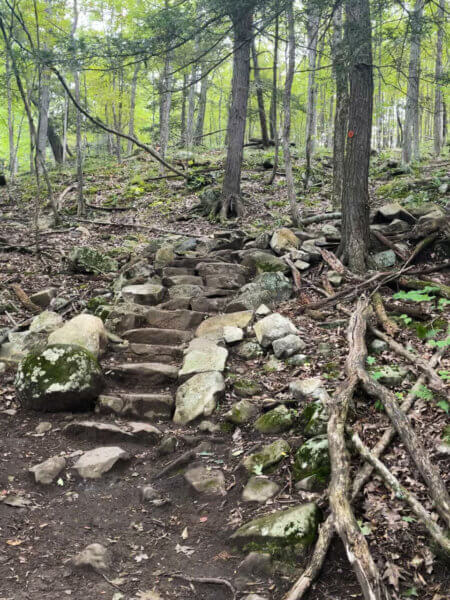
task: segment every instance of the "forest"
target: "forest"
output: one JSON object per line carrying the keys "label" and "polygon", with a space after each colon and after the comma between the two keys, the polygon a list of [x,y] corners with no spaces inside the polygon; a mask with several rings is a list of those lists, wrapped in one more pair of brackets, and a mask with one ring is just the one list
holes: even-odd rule
{"label": "forest", "polygon": [[450,324],[450,275],[449,3],[443,0],[0,0],[0,600],[306,600],[448,600],[450,587]]}

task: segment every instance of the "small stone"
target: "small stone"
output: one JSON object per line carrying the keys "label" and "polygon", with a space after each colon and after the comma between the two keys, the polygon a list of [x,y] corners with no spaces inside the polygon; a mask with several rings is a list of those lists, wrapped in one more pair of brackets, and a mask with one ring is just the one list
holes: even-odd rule
{"label": "small stone", "polygon": [[310,268],[311,265],[309,263],[302,260],[297,260],[293,263],[296,268],[301,271],[304,271]]}
{"label": "small stone", "polygon": [[443,195],[446,194],[449,188],[449,183],[447,182],[445,182],[441,184],[438,189],[439,193]]}
{"label": "small stone", "polygon": [[286,336],[273,341],[272,345],[274,353],[277,358],[288,358],[298,352],[305,349],[307,345],[298,335],[290,334]]}
{"label": "small stone", "polygon": [[176,410],[173,419],[175,423],[182,424],[186,424],[194,420],[200,416],[210,416],[216,408],[217,400],[223,396],[225,389],[225,384],[222,374],[217,372],[198,373],[192,377],[179,387],[176,394]]}
{"label": "small stone", "polygon": [[304,425],[304,434],[309,437],[313,437],[327,433],[328,414],[326,408],[322,402],[318,401],[309,404],[302,410],[301,419]]}
{"label": "small stone", "polygon": [[288,358],[286,362],[290,366],[294,366],[298,367],[303,365],[307,363],[309,361],[309,357],[307,355],[303,354],[296,354]]}
{"label": "small stone", "polygon": [[98,543],[94,543],[89,545],[72,559],[73,565],[76,567],[90,567],[96,571],[101,571],[108,568],[110,561],[107,549],[102,545]]}
{"label": "small stone", "polygon": [[372,261],[376,269],[383,269],[387,268],[392,267],[396,264],[396,256],[393,250],[387,250],[374,254],[372,257]]}
{"label": "small stone", "polygon": [[[239,571],[240,572],[246,575],[266,576],[270,576],[272,572],[272,562],[270,554],[259,552],[250,552],[238,567]],[[255,594],[251,594],[256,598],[259,598]]]}
{"label": "small stone", "polygon": [[280,360],[273,356],[271,356],[267,362],[263,365],[263,368],[264,372],[269,373],[279,372],[279,371],[283,370],[283,364]]}
{"label": "small stone", "polygon": [[118,460],[125,460],[129,459],[129,454],[119,447],[114,447],[108,446],[106,447],[101,447],[85,452],[77,461],[74,465],[80,476],[84,478],[98,478],[113,467]]}
{"label": "small stone", "polygon": [[247,595],[242,599],[245,600],[268,600],[268,598],[266,597],[260,596],[262,595],[252,593],[252,594]]}
{"label": "small stone", "polygon": [[239,312],[229,313],[212,317],[205,320],[200,324],[196,331],[196,337],[207,338],[213,340],[223,340],[225,327],[230,327],[243,329],[249,325],[253,318],[253,311],[237,311]]}
{"label": "small stone", "polygon": [[156,252],[154,262],[156,268],[161,268],[166,266],[173,262],[175,258],[174,245],[166,243],[161,246]]}
{"label": "small stone", "polygon": [[198,427],[199,431],[210,433],[215,433],[221,430],[219,425],[208,420],[204,420],[199,423]]}
{"label": "small stone", "polygon": [[43,421],[38,424],[35,429],[36,433],[41,434],[43,434],[51,430],[52,428],[52,424],[49,422],[47,422]]}
{"label": "small stone", "polygon": [[195,349],[191,350],[185,355],[182,368],[179,372],[179,377],[214,371],[220,372],[224,371],[228,354],[227,350],[217,345],[209,339],[202,340],[200,337],[195,340]]}
{"label": "small stone", "polygon": [[321,231],[322,235],[323,235],[329,240],[333,241],[340,240],[341,235],[339,229],[335,226],[329,223],[322,225]]}
{"label": "small stone", "polygon": [[33,318],[28,331],[35,333],[50,333],[56,330],[62,326],[63,322],[63,318],[57,313],[50,311],[45,310],[37,316]]}
{"label": "small stone", "polygon": [[242,500],[246,502],[256,502],[263,503],[265,502],[277,494],[280,489],[280,486],[266,477],[262,476],[252,476],[249,480],[242,493]]}
{"label": "small stone", "polygon": [[223,472],[217,469],[212,470],[204,466],[198,466],[196,467],[192,467],[187,470],[184,476],[188,482],[197,492],[206,494],[207,495],[217,495],[222,496],[226,494],[225,485],[225,478]]}
{"label": "small stone", "polygon": [[290,446],[284,439],[278,439],[271,444],[264,446],[261,450],[250,455],[243,459],[242,463],[248,473],[253,473],[255,468],[256,467],[262,471],[276,464],[289,455],[290,451]]}
{"label": "small stone", "polygon": [[264,355],[264,351],[261,346],[261,345],[256,342],[251,341],[247,341],[242,343],[237,346],[236,350],[236,354],[241,358],[245,360],[249,360],[253,359],[258,358]]}
{"label": "small stone", "polygon": [[271,313],[271,309],[267,306],[265,304],[261,304],[256,310],[255,312],[256,316],[261,317],[263,317],[268,315]]}
{"label": "small stone", "polygon": [[264,347],[268,347],[272,342],[289,334],[297,334],[297,329],[289,319],[277,313],[273,313],[259,321],[254,325],[254,329],[258,342]]}
{"label": "small stone", "polygon": [[299,247],[300,242],[294,232],[289,229],[285,228],[281,228],[274,232],[270,242],[270,246],[275,253],[280,255],[284,253],[288,250],[293,248],[296,249]]}
{"label": "small stone", "polygon": [[6,363],[2,362],[0,362],[0,374],[5,372],[7,367]]}
{"label": "small stone", "polygon": [[235,394],[241,397],[251,397],[262,393],[262,389],[261,385],[257,383],[247,379],[239,379],[234,382],[233,387]]}
{"label": "small stone", "polygon": [[259,412],[257,407],[249,401],[244,399],[232,405],[231,409],[225,413],[224,418],[228,421],[233,423],[237,425],[242,425],[252,420]]}
{"label": "small stone", "polygon": [[50,287],[39,291],[31,295],[30,294],[30,299],[33,303],[42,308],[47,308],[50,304],[53,298],[55,298],[57,294],[57,289],[53,287]]}
{"label": "small stone", "polygon": [[395,387],[400,385],[406,376],[408,372],[407,368],[401,367],[392,367],[387,365],[377,370],[377,381],[383,385],[390,387]]}
{"label": "small stone", "polygon": [[48,339],[48,344],[72,344],[83,347],[96,357],[100,356],[105,352],[107,344],[107,334],[102,320],[98,317],[87,314],[80,314],[65,323],[62,327],[51,333]]}
{"label": "small stone", "polygon": [[300,379],[292,381],[289,386],[289,390],[290,392],[296,400],[302,400],[311,398],[314,399],[322,399],[326,393],[323,382],[319,377]]}
{"label": "small stone", "polygon": [[296,451],[293,468],[294,479],[297,481],[313,476],[320,484],[326,485],[331,471],[331,466],[330,462],[327,435],[320,435],[309,439]]}
{"label": "small stone", "polygon": [[385,351],[388,347],[388,343],[383,340],[378,339],[374,339],[370,342],[369,346],[370,352],[374,354],[380,354]]}
{"label": "small stone", "polygon": [[139,491],[140,497],[142,501],[146,501],[153,500],[160,497],[160,493],[152,486],[151,485],[147,485],[140,488],[139,487]]}
{"label": "small stone", "polygon": [[280,433],[286,431],[292,427],[293,423],[293,417],[291,411],[283,405],[281,405],[260,416],[254,424],[255,429],[261,433]]}
{"label": "small stone", "polygon": [[332,347],[329,343],[325,342],[320,342],[317,346],[317,353],[323,356],[327,356],[330,355],[333,351]]}
{"label": "small stone", "polygon": [[281,272],[265,272],[260,274],[251,282],[241,288],[241,293],[228,304],[227,311],[248,309],[253,310],[263,303],[271,307],[273,307],[287,300],[291,297],[293,289],[292,282]]}
{"label": "small stone", "polygon": [[243,330],[241,328],[232,326],[225,326],[223,330],[223,338],[226,343],[231,344],[243,340],[244,334]]}
{"label": "small stone", "polygon": [[140,305],[156,305],[162,302],[165,294],[165,288],[161,285],[146,283],[139,285],[133,285],[125,286],[122,290],[122,295],[125,301],[133,302]]}
{"label": "small stone", "polygon": [[158,453],[163,456],[164,455],[173,454],[176,450],[178,442],[177,438],[173,436],[170,436],[163,439],[159,445],[157,449]]}
{"label": "small stone", "polygon": [[343,277],[341,274],[335,271],[329,271],[327,274],[328,281],[335,287],[337,287],[342,284]]}
{"label": "small stone", "polygon": [[29,469],[30,472],[34,474],[35,479],[36,483],[40,483],[46,485],[50,484],[59,474],[66,466],[66,462],[64,458],[59,456],[54,456],[41,463],[34,466]]}

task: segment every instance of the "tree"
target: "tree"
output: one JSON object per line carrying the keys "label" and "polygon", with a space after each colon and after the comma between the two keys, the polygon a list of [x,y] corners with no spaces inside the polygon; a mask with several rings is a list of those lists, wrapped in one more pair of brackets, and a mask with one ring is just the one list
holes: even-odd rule
{"label": "tree", "polygon": [[306,142],[305,147],[306,161],[305,184],[308,188],[310,179],[311,165],[311,160],[314,153],[316,129],[316,117],[317,113],[316,109],[317,99],[316,70],[317,48],[320,18],[319,15],[319,7],[316,0],[309,0],[306,8],[307,20],[307,37],[308,59],[308,67],[309,71],[308,84],[307,116],[306,127]]}
{"label": "tree", "polygon": [[444,20],[445,0],[440,0],[437,13],[438,29],[437,33],[435,71],[435,87],[434,110],[434,133],[433,137],[434,145],[434,153],[439,156],[442,149],[444,138],[444,121],[443,116],[444,112],[442,90],[442,84],[441,80],[443,76],[442,57],[444,33]]}
{"label": "tree", "polygon": [[365,272],[370,232],[369,227],[369,204],[368,185],[373,105],[373,84],[370,9],[368,0],[346,0],[345,4],[346,20],[345,31],[349,68],[348,130],[345,150],[344,175],[342,190],[342,236],[340,252],[344,262],[348,264],[352,271],[361,273]]}

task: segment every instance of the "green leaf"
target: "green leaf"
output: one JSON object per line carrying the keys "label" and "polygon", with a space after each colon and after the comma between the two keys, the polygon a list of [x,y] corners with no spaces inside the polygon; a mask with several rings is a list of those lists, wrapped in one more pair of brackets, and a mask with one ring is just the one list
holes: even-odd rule
{"label": "green leaf", "polygon": [[408,523],[410,523],[417,522],[415,521],[417,520],[412,517],[408,516],[404,516],[403,518],[402,516],[402,520]]}
{"label": "green leaf", "polygon": [[420,385],[417,391],[416,392],[416,396],[421,399],[426,400],[428,401],[433,399],[433,393],[424,385]]}
{"label": "green leaf", "polygon": [[449,381],[450,379],[450,371],[446,370],[442,370],[438,371],[439,376],[445,381]]}
{"label": "green leaf", "polygon": [[404,594],[405,597],[418,597],[418,595],[419,595],[416,587],[414,586],[413,586],[407,590],[406,591]]}
{"label": "green leaf", "polygon": [[360,520],[358,520],[358,523],[361,533],[365,536],[371,535],[372,531],[369,523],[364,523]]}
{"label": "green leaf", "polygon": [[442,400],[437,403],[437,406],[443,410],[446,414],[448,414],[450,410],[450,405],[446,400]]}
{"label": "green leaf", "polygon": [[262,475],[263,471],[263,465],[259,464],[255,464],[253,468],[253,473],[256,475]]}
{"label": "green leaf", "polygon": [[366,360],[368,365],[374,365],[376,361],[376,360],[373,356],[368,356]]}

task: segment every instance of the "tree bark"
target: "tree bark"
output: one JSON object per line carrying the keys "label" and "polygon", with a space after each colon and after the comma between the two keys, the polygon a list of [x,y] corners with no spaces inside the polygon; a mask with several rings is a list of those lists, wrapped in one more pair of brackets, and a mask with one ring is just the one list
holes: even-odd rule
{"label": "tree bark", "polygon": [[197,65],[195,62],[192,66],[190,80],[188,96],[187,125],[186,123],[186,147],[191,150],[194,140],[194,126],[195,104],[196,83],[197,75]]}
{"label": "tree bark", "polygon": [[342,238],[340,252],[343,260],[353,272],[363,273],[366,269],[366,260],[370,236],[368,182],[371,141],[373,98],[372,58],[370,9],[368,0],[346,0],[346,43],[349,54],[349,78],[350,86],[348,120],[348,132],[346,146],[342,203]]}
{"label": "tree bark", "polygon": [[229,115],[227,133],[228,142],[225,172],[222,191],[222,202],[221,217],[225,219],[230,216],[240,216],[242,210],[240,198],[241,169],[242,165],[249,87],[250,69],[250,51],[252,38],[253,2],[246,5],[245,10],[240,9],[230,14],[233,24],[234,44],[232,90],[231,105]]}
{"label": "tree bark", "polygon": [[[129,134],[131,137],[135,137],[134,125],[135,121],[136,95],[138,75],[141,65],[141,63],[136,63],[133,74],[131,85],[130,103],[129,126]],[[133,142],[130,140],[128,140],[127,151],[128,155],[132,152],[133,146]]]}
{"label": "tree bark", "polygon": [[61,141],[60,137],[56,131],[54,125],[53,121],[49,116],[48,120],[47,133],[48,140],[56,163],[61,165],[63,162],[63,144]]}
{"label": "tree bark", "polygon": [[421,42],[422,28],[422,18],[423,14],[424,0],[415,0],[414,10],[411,14],[411,36],[409,65],[407,95],[404,126],[402,159],[405,164],[409,164],[413,160],[418,160],[420,156],[419,147],[419,97],[420,75]]}
{"label": "tree bark", "polygon": [[[77,110],[76,117],[76,159],[77,181],[77,216],[83,216],[86,210],[83,193],[83,166],[82,145],[81,112]],[[76,101],[80,104],[80,85],[79,72],[76,57],[76,41],[75,36],[77,28],[79,15],[78,4],[78,0],[73,0],[73,18],[71,30],[71,38],[74,55],[75,68],[73,73],[74,81],[74,93]]]}
{"label": "tree bark", "polygon": [[12,74],[10,66],[10,60],[8,54],[6,54],[5,61],[6,90],[7,96],[7,107],[8,129],[9,155],[9,163],[10,181],[13,182],[14,180],[17,168],[14,135],[15,135],[14,128],[14,117],[12,107],[12,93],[11,82]]}
{"label": "tree bark", "polygon": [[[160,85],[160,112],[159,116],[160,138],[160,155],[165,158],[168,146],[170,126],[170,113],[172,98],[172,90],[171,92],[172,79],[171,68],[173,51],[168,51],[165,58],[163,72]],[[160,166],[161,174],[164,174],[165,168],[161,163]]]}
{"label": "tree bark", "polygon": [[333,17],[332,51],[333,59],[333,72],[335,80],[336,92],[336,98],[334,124],[333,145],[333,191],[332,201],[334,209],[341,205],[344,175],[344,167],[345,147],[348,118],[348,73],[345,58],[344,45],[342,26],[343,15],[342,6],[338,6],[335,10]]}
{"label": "tree bark", "polygon": [[[274,51],[273,55],[272,76],[272,87],[271,92],[270,113],[269,118],[270,124],[270,131],[271,139],[275,139],[277,135],[277,80],[278,58],[279,18],[277,14],[275,22]],[[276,11],[278,7],[278,2],[276,2]]]}
{"label": "tree bark", "polygon": [[308,66],[309,70],[308,83],[308,94],[306,124],[306,144],[305,149],[306,159],[305,186],[309,188],[311,171],[311,162],[315,147],[317,101],[316,66],[319,23],[320,19],[316,3],[315,5],[312,1],[308,3],[306,10],[307,12],[307,33],[308,55]]}
{"label": "tree bark", "polygon": [[46,156],[46,151],[48,131],[48,123],[49,101],[50,103],[49,93],[50,75],[48,69],[43,69],[41,73],[40,80],[38,103],[38,126],[36,144],[36,149],[39,168],[42,168],[42,164],[45,164]]}
{"label": "tree bark", "polygon": [[437,13],[438,25],[436,49],[435,76],[434,120],[434,131],[433,140],[434,152],[438,157],[441,152],[443,144],[443,108],[442,85],[441,80],[443,76],[442,57],[444,33],[444,16],[445,0],[440,0]]}
{"label": "tree bark", "polygon": [[205,64],[202,64],[201,69],[201,81],[200,94],[198,104],[197,118],[195,128],[194,141],[194,145],[196,146],[200,145],[203,135],[205,117],[206,111],[207,99],[207,95],[209,83],[208,78],[205,72]]}
{"label": "tree bark", "polygon": [[258,58],[255,42],[253,39],[252,46],[252,55],[254,71],[254,81],[256,89],[258,108],[258,112],[260,124],[262,145],[265,148],[269,147],[269,138],[267,126],[267,121],[264,100],[263,87],[259,69]]}

